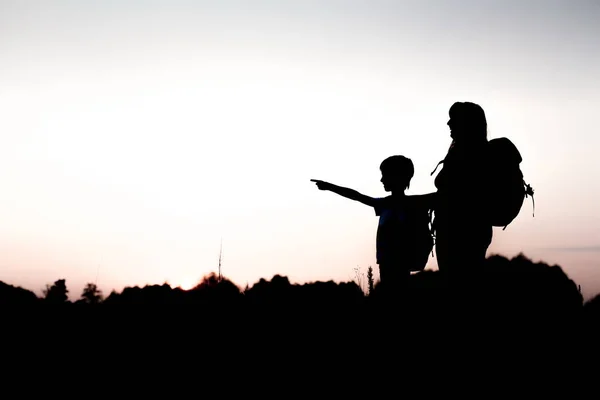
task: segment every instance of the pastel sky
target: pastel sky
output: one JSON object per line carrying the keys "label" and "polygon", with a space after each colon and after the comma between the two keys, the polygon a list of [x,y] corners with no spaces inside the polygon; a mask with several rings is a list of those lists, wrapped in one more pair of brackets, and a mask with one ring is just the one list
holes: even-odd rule
{"label": "pastel sky", "polygon": [[[299,283],[320,280],[348,281],[374,264],[377,218],[371,208],[317,189],[310,179],[322,179],[375,196],[386,195],[380,183],[379,162],[395,153],[412,158],[416,171],[408,195],[434,191],[432,171],[449,146],[448,109],[454,101],[476,101],[486,110],[490,138],[509,136],[523,153],[522,171],[535,190],[535,218],[528,198],[519,217],[504,231],[496,229],[490,252],[511,257],[521,252],[534,260],[561,265],[588,297],[600,293],[600,211],[598,207],[600,180],[598,111],[600,103],[600,2],[592,0],[536,1],[351,1],[308,0],[114,1],[0,0],[0,250],[0,280],[41,293],[43,286],[64,277],[73,299],[77,298],[86,282],[96,282],[105,293],[128,286],[166,282],[186,288],[217,267],[222,240],[223,273],[241,287],[280,273]],[[436,269],[435,257],[427,268]]]}

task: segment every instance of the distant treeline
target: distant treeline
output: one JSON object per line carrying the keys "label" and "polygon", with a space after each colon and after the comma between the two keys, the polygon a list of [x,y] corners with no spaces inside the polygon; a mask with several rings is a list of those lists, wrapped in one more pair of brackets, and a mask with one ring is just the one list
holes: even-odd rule
{"label": "distant treeline", "polygon": [[112,291],[106,298],[94,283],[87,284],[78,300],[74,302],[69,301],[66,280],[60,279],[46,287],[41,298],[31,291],[0,282],[0,304],[3,309],[24,306],[42,306],[46,309],[50,306],[74,307],[79,310],[94,307],[149,306],[153,307],[181,305],[194,306],[200,310],[235,309],[272,310],[286,308],[302,311],[302,309],[331,310],[334,306],[337,310],[355,312],[364,307],[383,307],[391,301],[403,310],[432,311],[447,304],[450,299],[462,299],[462,304],[477,308],[494,306],[497,311],[528,313],[562,313],[599,312],[600,295],[584,303],[580,289],[564,272],[560,266],[551,266],[542,262],[534,263],[522,254],[510,259],[496,254],[487,258],[485,267],[475,276],[468,277],[462,282],[448,282],[436,271],[425,271],[413,274],[405,291],[392,300],[378,295],[379,283],[374,281],[370,270],[368,276],[368,283],[361,280],[338,283],[332,281],[297,284],[291,283],[287,277],[276,275],[269,280],[261,279],[253,285],[242,288],[225,277],[221,278],[213,273],[206,276],[193,289],[172,288],[169,284],[126,287],[120,292]]}
{"label": "distant treeline", "polygon": [[[60,279],[46,287],[41,298],[28,290],[0,282],[0,317],[7,350],[32,351],[38,354],[52,352],[54,359],[64,359],[62,352],[67,351],[96,358],[137,357],[136,368],[167,368],[173,353],[189,360],[191,352],[206,367],[219,363],[240,369],[244,373],[261,371],[264,364],[276,372],[284,372],[283,365],[307,373],[318,367],[325,375],[339,367],[351,371],[358,363],[388,368],[376,360],[390,360],[400,366],[407,362],[407,352],[412,354],[411,362],[421,362],[420,369],[437,369],[440,362],[463,363],[467,353],[489,366],[497,367],[512,362],[511,368],[522,366],[525,359],[550,369],[567,367],[597,356],[600,333],[600,295],[584,303],[580,289],[559,266],[533,262],[522,255],[509,259],[495,254],[487,259],[485,267],[475,276],[464,277],[459,281],[448,281],[437,271],[424,271],[412,275],[404,292],[390,295],[367,273],[366,281],[291,283],[287,277],[278,275],[243,288],[213,273],[206,276],[191,291],[171,287],[167,284],[124,288],[105,297],[94,284],[88,284],[78,301],[69,301],[66,280]],[[140,365],[145,356],[153,359],[146,364]]]}

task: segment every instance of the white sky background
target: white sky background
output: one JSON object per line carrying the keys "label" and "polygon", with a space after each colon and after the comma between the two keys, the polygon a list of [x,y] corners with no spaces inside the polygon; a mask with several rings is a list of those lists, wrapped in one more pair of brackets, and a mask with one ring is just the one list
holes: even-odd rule
{"label": "white sky background", "polygon": [[241,286],[278,273],[297,281],[353,279],[353,268],[376,267],[374,242],[377,220],[372,209],[315,188],[310,178],[324,179],[371,195],[384,196],[378,166],[387,155],[402,154],[414,159],[416,171],[409,193],[434,191],[432,170],[448,148],[447,110],[454,101],[479,102],[487,113],[490,137],[508,136],[519,146],[524,158],[522,169],[536,191],[536,216],[531,217],[531,201],[527,199],[521,215],[506,231],[496,230],[491,251],[510,256],[522,251],[534,260],[561,265],[589,296],[600,292],[600,275],[597,260],[600,250],[600,213],[596,207],[600,186],[600,165],[595,158],[600,141],[596,115],[600,105],[600,3],[592,1],[418,2],[380,1],[188,1],[139,1],[101,2],[0,0],[0,217],[0,280],[36,291],[62,277],[76,299],[85,283],[96,281],[105,292],[128,285],[169,282],[188,286],[217,267],[221,237],[223,241],[223,273]]}

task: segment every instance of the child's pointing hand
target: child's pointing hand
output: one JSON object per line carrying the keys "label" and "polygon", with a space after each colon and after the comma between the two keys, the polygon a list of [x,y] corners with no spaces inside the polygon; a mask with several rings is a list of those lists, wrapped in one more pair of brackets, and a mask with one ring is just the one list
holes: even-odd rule
{"label": "child's pointing hand", "polygon": [[311,182],[315,182],[319,190],[328,190],[331,188],[331,184],[327,182],[319,180],[313,179],[311,179]]}

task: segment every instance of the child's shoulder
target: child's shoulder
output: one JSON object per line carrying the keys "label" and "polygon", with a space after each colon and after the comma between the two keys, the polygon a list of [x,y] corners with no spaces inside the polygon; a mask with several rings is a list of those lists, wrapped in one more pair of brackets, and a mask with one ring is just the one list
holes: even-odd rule
{"label": "child's shoulder", "polygon": [[388,195],[388,196],[375,199],[377,206],[381,207],[390,208],[400,208],[406,211],[413,212],[418,212],[427,211],[429,207],[428,207],[427,203],[421,195],[410,195],[396,196]]}
{"label": "child's shoulder", "polygon": [[429,206],[427,202],[422,195],[406,195],[405,198],[404,204],[408,210],[415,212],[424,212],[429,210]]}
{"label": "child's shoulder", "polygon": [[397,208],[402,205],[401,204],[398,200],[398,199],[390,195],[383,197],[377,197],[373,199],[373,206],[377,209],[393,209]]}

